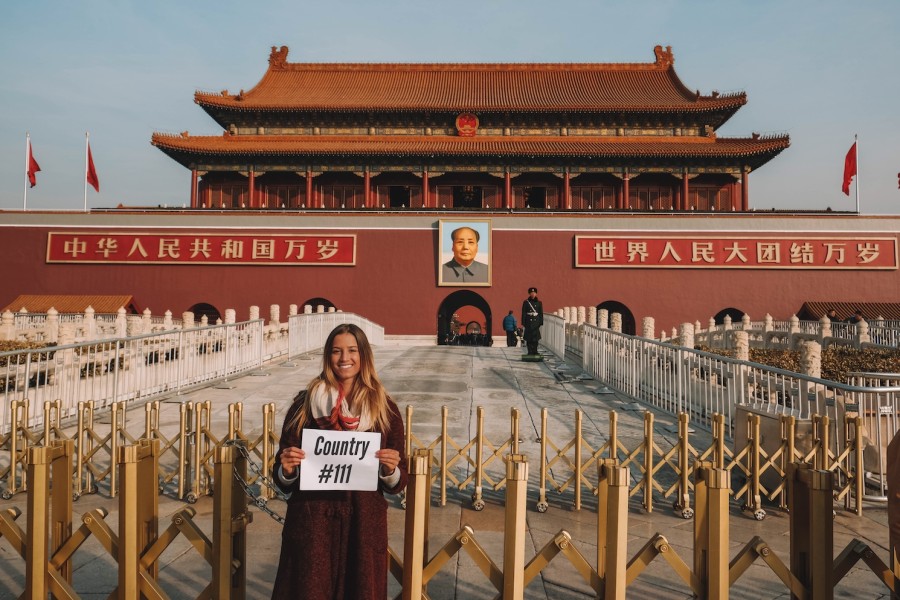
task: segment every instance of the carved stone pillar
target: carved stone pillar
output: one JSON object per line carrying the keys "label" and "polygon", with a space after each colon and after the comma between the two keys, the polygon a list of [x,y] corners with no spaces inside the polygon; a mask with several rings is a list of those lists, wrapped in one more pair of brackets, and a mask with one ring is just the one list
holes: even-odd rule
{"label": "carved stone pillar", "polygon": [[653,317],[644,317],[642,321],[642,336],[647,339],[655,339],[655,321]]}
{"label": "carved stone pillar", "polygon": [[683,323],[681,326],[681,330],[680,334],[681,340],[681,346],[686,348],[693,349],[694,345],[694,329],[692,323]]}
{"label": "carved stone pillar", "polygon": [[801,372],[806,375],[817,378],[821,378],[821,345],[814,341],[806,341],[799,344]]}
{"label": "carved stone pillar", "polygon": [[735,353],[735,359],[742,361],[749,361],[749,334],[745,331],[738,331],[734,333]]}

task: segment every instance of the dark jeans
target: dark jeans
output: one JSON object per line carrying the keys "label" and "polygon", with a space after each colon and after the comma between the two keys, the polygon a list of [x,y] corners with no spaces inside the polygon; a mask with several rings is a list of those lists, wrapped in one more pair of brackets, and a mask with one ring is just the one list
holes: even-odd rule
{"label": "dark jeans", "polygon": [[514,347],[518,345],[518,339],[514,330],[506,332],[507,338],[507,347]]}

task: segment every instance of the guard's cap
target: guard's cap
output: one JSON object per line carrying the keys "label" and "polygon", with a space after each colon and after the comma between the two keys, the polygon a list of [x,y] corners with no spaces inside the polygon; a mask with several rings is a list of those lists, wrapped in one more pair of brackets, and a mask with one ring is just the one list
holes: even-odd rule
{"label": "guard's cap", "polygon": [[538,291],[536,287],[531,287],[528,289],[528,293],[537,293]]}

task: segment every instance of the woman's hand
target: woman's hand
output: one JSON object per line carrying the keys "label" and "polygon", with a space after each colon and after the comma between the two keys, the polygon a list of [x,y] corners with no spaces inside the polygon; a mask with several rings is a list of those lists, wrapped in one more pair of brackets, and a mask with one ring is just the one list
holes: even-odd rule
{"label": "woman's hand", "polygon": [[381,473],[382,476],[388,476],[392,474],[400,462],[400,454],[396,449],[384,448],[375,452],[375,457],[379,460]]}
{"label": "woman's hand", "polygon": [[301,461],[305,458],[305,452],[300,448],[291,446],[284,449],[280,456],[280,460],[283,474],[287,477],[292,477],[295,469],[299,466]]}

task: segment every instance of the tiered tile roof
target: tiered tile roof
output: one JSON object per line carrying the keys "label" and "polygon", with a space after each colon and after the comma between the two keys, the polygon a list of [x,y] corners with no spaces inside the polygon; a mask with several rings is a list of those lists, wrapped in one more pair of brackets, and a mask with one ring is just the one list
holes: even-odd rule
{"label": "tiered tile roof", "polygon": [[686,87],[675,73],[671,51],[656,47],[656,61],[651,63],[507,64],[415,64],[353,63],[339,64],[287,63],[287,47],[273,48],[268,71],[254,88],[234,94],[223,91],[219,93],[196,92],[195,101],[211,112],[224,108],[236,111],[348,111],[363,110],[386,111],[438,111],[643,112],[680,112],[733,111],[746,103],[746,93],[703,95]]}
{"label": "tiered tile roof", "polygon": [[287,157],[326,156],[495,156],[524,156],[535,155],[563,157],[666,157],[709,158],[743,156],[748,158],[776,153],[788,146],[787,136],[742,138],[693,137],[606,137],[574,136],[561,137],[511,136],[480,136],[467,138],[454,136],[356,136],[248,135],[198,136],[154,134],[151,143],[168,153],[182,153],[194,155]]}
{"label": "tiered tile roof", "polygon": [[[723,169],[758,168],[790,145],[788,136],[719,138],[714,131],[747,101],[745,93],[703,95],[686,87],[675,74],[672,49],[657,46],[653,63],[503,64],[330,64],[288,63],[288,47],[272,48],[268,69],[259,83],[247,92],[195,93],[195,100],[226,130],[222,136],[153,135],[151,143],[188,168],[201,164],[229,168],[250,161],[261,169],[323,164],[331,157],[345,157],[364,165],[367,158],[387,159],[382,164],[406,164],[404,157],[423,158],[418,164],[440,164],[445,159],[478,157],[519,160],[570,158],[585,164],[627,167],[630,160],[674,159],[667,162],[670,167],[716,165]],[[457,115],[470,112],[485,120],[473,137],[451,135],[450,124]]]}

